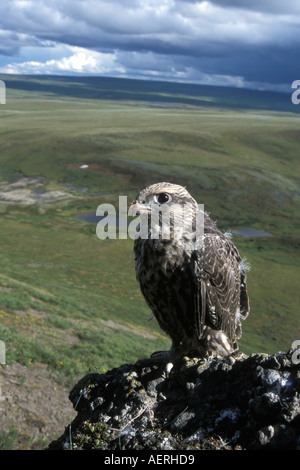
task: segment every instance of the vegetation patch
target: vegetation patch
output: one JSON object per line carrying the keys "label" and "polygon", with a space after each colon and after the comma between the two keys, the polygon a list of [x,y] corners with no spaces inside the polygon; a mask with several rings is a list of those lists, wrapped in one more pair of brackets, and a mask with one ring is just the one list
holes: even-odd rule
{"label": "vegetation patch", "polygon": [[[245,91],[221,90],[188,86],[175,88],[161,84],[108,80],[104,82],[82,79],[82,86],[70,79],[5,77],[7,88],[7,104],[1,108],[0,157],[0,215],[1,219],[0,274],[0,339],[6,342],[8,363],[44,362],[68,381],[91,369],[104,371],[126,361],[133,361],[156,350],[169,349],[170,342],[159,329],[142,297],[135,278],[132,240],[98,240],[95,225],[75,219],[75,214],[94,212],[100,203],[118,204],[118,195],[127,195],[130,202],[142,187],[158,181],[169,181],[186,186],[224,231],[246,226],[271,233],[269,238],[234,236],[235,242],[252,267],[248,276],[251,313],[244,325],[240,346],[247,354],[258,350],[270,353],[287,348],[300,334],[300,326],[297,312],[299,299],[294,287],[299,267],[299,190],[296,176],[299,172],[299,116],[283,108],[283,102],[260,106],[262,96]],[[153,102],[175,103],[176,106],[157,106]]]}

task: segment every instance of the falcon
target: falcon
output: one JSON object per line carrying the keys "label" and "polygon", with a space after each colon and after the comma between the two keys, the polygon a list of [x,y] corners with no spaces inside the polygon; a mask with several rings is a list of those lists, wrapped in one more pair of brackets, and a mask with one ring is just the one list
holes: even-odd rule
{"label": "falcon", "polygon": [[[202,211],[196,201],[183,186],[163,182],[151,185],[141,191],[131,204],[130,211],[131,215],[139,215],[144,223],[144,236],[136,236],[134,243],[135,265],[136,275],[142,293],[162,330],[172,339],[172,347],[167,354],[169,359],[187,356],[194,357],[227,356],[238,349],[237,341],[241,336],[241,321],[247,317],[250,311],[246,280],[247,265],[228,235],[221,232],[206,212]],[[194,229],[199,218],[202,214],[203,226],[202,232]],[[168,236],[163,236],[164,230]],[[164,214],[168,214],[167,220]]]}

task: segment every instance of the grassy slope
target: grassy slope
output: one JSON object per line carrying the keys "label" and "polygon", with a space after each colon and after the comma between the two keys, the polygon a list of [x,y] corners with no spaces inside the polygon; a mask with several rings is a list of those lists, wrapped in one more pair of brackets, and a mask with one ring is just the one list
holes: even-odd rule
{"label": "grassy slope", "polygon": [[[298,296],[295,287],[299,265],[297,250],[299,203],[297,188],[299,171],[299,118],[297,114],[260,109],[257,94],[255,110],[251,109],[251,95],[229,92],[227,97],[210,96],[206,87],[197,92],[200,106],[190,106],[188,98],[189,87],[168,93],[168,101],[178,101],[179,94],[186,93],[179,107],[159,107],[124,99],[145,98],[165,99],[166,89],[159,95],[158,85],[148,93],[144,82],[142,92],[126,82],[126,89],[120,90],[121,82],[112,82],[98,100],[80,97],[87,93],[91,95],[97,84],[81,83],[76,86],[67,79],[27,80],[17,86],[7,78],[7,104],[0,107],[0,178],[11,182],[21,175],[45,177],[43,189],[68,189],[81,198],[65,202],[29,207],[1,204],[0,338],[6,341],[9,360],[45,362],[68,376],[80,375],[89,368],[103,370],[148,354],[154,350],[168,347],[169,341],[163,337],[154,320],[148,321],[149,313],[135,281],[131,240],[97,240],[94,226],[73,219],[75,213],[94,211],[101,202],[117,203],[119,193],[132,198],[140,187],[159,180],[170,180],[186,186],[224,230],[240,226],[262,228],[274,234],[274,238],[254,239],[234,238],[242,254],[247,257],[253,267],[249,275],[249,289],[253,312],[245,323],[241,347],[245,352],[260,351],[271,352],[289,347],[294,339],[299,339]],[[76,168],[83,163],[94,163],[97,172],[83,171]],[[245,103],[245,109],[237,109],[240,102]],[[88,188],[88,193],[81,192],[81,188]]]}

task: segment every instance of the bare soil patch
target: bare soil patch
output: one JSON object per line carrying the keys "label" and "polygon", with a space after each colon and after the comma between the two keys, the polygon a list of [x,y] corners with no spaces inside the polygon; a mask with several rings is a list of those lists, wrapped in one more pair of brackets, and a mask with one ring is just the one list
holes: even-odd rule
{"label": "bare soil patch", "polygon": [[69,388],[59,384],[58,378],[48,370],[47,366],[40,364],[33,364],[29,367],[17,363],[10,365],[3,365],[0,370],[0,428],[1,432],[9,432],[12,428],[17,431],[17,435],[14,445],[14,450],[45,449],[53,439],[64,431],[66,424],[74,418],[74,413],[72,405],[68,398],[69,392]]}
{"label": "bare soil patch", "polygon": [[4,203],[28,205],[38,204],[51,203],[64,199],[68,199],[74,197],[66,192],[58,190],[47,191],[43,191],[43,177],[30,178],[25,176],[14,182],[10,183],[4,181],[0,182],[0,202]]}

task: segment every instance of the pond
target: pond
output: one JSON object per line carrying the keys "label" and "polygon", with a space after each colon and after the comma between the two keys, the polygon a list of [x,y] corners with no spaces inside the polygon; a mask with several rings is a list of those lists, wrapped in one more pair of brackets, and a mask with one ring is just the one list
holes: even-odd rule
{"label": "pond", "polygon": [[[105,217],[108,217],[107,221],[112,227],[115,222],[117,227],[119,226],[119,218],[112,216],[98,216],[94,213],[81,213],[83,214],[78,214],[74,216],[76,219],[90,223],[96,224]],[[259,230],[249,227],[243,227],[239,228],[230,230],[234,234],[240,235],[246,237],[272,237],[273,235],[263,230]]]}
{"label": "pond", "polygon": [[119,217],[117,216],[112,215],[98,216],[94,213],[81,213],[83,214],[78,214],[74,216],[76,219],[90,223],[99,224],[97,223],[104,218],[108,219],[106,221],[112,226],[116,225],[118,228],[119,224]]}
{"label": "pond", "polygon": [[242,227],[244,228],[233,229],[230,231],[234,234],[243,235],[241,236],[248,237],[270,237],[274,236],[270,233],[266,232],[263,230],[259,230],[249,227]]}

